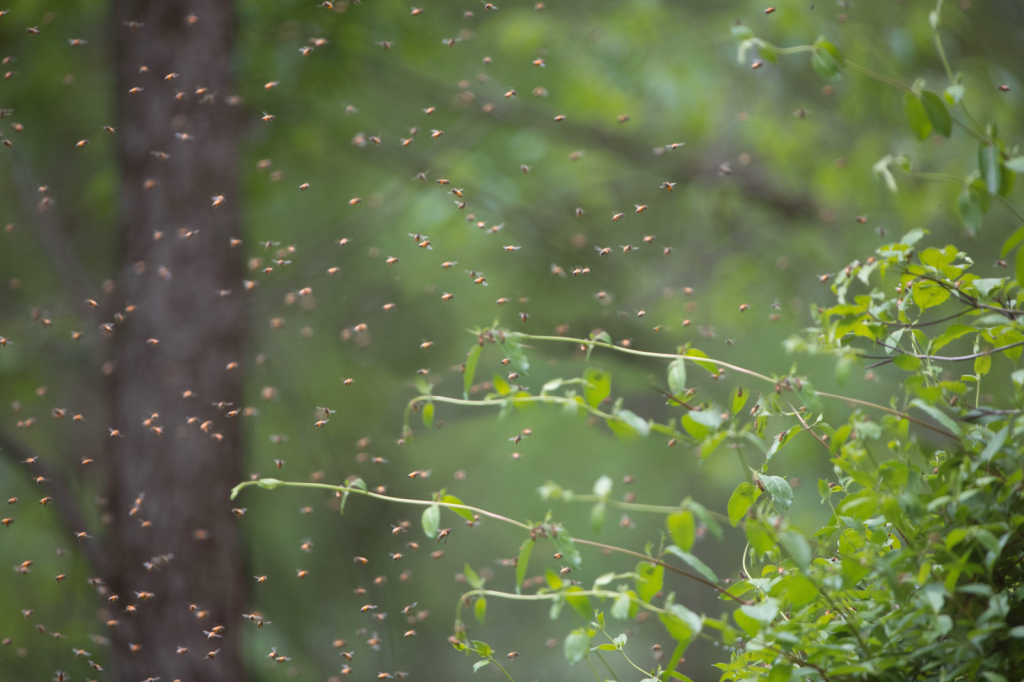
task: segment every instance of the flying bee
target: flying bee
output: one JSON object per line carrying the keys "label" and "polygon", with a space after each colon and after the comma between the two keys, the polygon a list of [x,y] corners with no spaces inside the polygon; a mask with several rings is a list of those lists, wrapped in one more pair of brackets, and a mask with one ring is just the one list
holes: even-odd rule
{"label": "flying bee", "polygon": [[503,249],[507,252],[512,252],[520,250],[523,247],[519,246],[514,246],[510,245],[508,246],[503,246]]}
{"label": "flying bee", "polygon": [[618,221],[625,216],[625,214],[620,212],[621,213],[617,213],[613,214],[612,219],[614,221]]}
{"label": "flying bee", "polygon": [[594,248],[598,251],[600,257],[605,257],[610,254],[612,250],[610,247],[606,247],[602,248],[602,247],[595,246]]}
{"label": "flying bee", "polygon": [[645,211],[649,208],[647,205],[634,205],[636,210],[634,211],[637,213],[641,213]]}
{"label": "flying bee", "polygon": [[453,529],[451,528],[447,528],[439,531],[437,538],[437,542],[439,542],[443,539],[445,540],[445,544],[447,543],[447,539]]}
{"label": "flying bee", "polygon": [[567,566],[566,566],[561,569],[560,570],[560,574],[564,576],[571,572],[571,567]]}
{"label": "flying bee", "polygon": [[765,11],[765,14],[768,15],[773,13],[777,10],[776,9],[773,5],[772,7],[768,7]]}
{"label": "flying bee", "polygon": [[447,269],[457,264],[459,262],[455,261],[446,261],[441,264],[442,269]]}
{"label": "flying bee", "polygon": [[500,298],[496,301],[499,306],[501,306],[509,302],[510,299],[506,298],[502,297],[504,298]]}
{"label": "flying bee", "polygon": [[254,577],[257,581],[258,584],[262,584],[265,583],[268,578],[268,576],[264,575],[260,576],[254,576]]}
{"label": "flying bee", "polygon": [[674,187],[677,183],[675,182],[671,182],[665,181],[659,186],[669,191],[672,191]]}
{"label": "flying bee", "polygon": [[621,248],[623,253],[628,253],[628,252],[633,250],[637,250],[639,247],[634,246],[630,245],[623,245],[619,247]]}
{"label": "flying bee", "polygon": [[368,559],[367,559],[363,557],[356,556],[355,558],[354,556],[354,562],[358,564],[364,565],[368,564]]}

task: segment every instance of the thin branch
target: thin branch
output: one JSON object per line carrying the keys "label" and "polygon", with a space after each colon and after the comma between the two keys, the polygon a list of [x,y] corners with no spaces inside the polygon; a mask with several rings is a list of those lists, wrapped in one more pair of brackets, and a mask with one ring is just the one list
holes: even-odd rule
{"label": "thin branch", "polygon": [[[98,540],[94,539],[78,539],[77,534],[83,532],[90,534],[83,514],[74,496],[61,476],[39,459],[35,459],[31,465],[33,473],[46,479],[45,483],[62,522],[70,538],[77,540],[84,554],[95,570],[104,578],[108,575],[108,560]],[[28,446],[3,431],[0,431],[0,450],[15,464],[38,457]]]}
{"label": "thin branch", "polygon": [[[314,488],[328,490],[338,493],[352,493],[386,501],[423,506],[436,505],[453,509],[463,509],[505,522],[532,532],[534,527],[507,517],[476,507],[469,505],[430,500],[419,500],[394,497],[371,492],[356,487],[307,482],[282,481],[275,479],[261,479],[254,481],[246,481],[239,484],[232,490],[231,498],[234,499],[241,490],[254,485],[267,488],[282,487]],[[674,572],[706,585],[743,604],[749,603],[712,582],[647,555],[622,548],[576,538],[569,538],[573,542],[641,558],[646,561],[660,565]]]}
{"label": "thin branch", "polygon": [[796,408],[794,408],[792,404],[788,404],[792,410],[794,414],[803,426],[805,430],[811,433],[829,452],[831,455],[831,449],[827,443],[814,431],[812,427],[808,425],[806,421]]}
{"label": "thin branch", "polygon": [[[993,348],[973,354],[961,356],[936,356],[924,354],[917,354],[890,346],[886,346],[905,355],[920,359],[926,359],[930,361],[951,362],[957,362],[971,360],[990,355],[1024,345],[1024,341],[1021,341],[999,347]],[[864,355],[860,357],[868,359],[884,360],[890,363],[894,358],[887,356],[880,356]],[[880,342],[884,347],[886,344]]]}
{"label": "thin branch", "polygon": [[[628,354],[674,360],[680,358],[694,362],[708,362],[726,368],[775,384],[776,380],[756,372],[711,358],[639,351],[598,341],[554,336],[539,336],[527,334],[520,334],[521,338],[569,342],[583,346],[590,345],[606,348]],[[838,400],[871,408],[895,415],[948,437],[956,439],[956,435],[920,420],[906,413],[881,405],[866,401],[829,393],[817,391],[816,395],[824,398]]]}

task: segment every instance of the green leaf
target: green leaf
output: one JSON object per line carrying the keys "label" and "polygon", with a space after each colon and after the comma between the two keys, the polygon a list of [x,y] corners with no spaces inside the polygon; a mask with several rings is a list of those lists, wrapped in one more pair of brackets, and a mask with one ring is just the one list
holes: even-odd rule
{"label": "green leaf", "polygon": [[994,194],[998,193],[1001,181],[1000,172],[1000,163],[999,150],[995,145],[983,143],[979,147],[978,157],[980,174],[985,186],[990,194]]}
{"label": "green leaf", "polygon": [[732,36],[739,40],[747,40],[753,37],[753,31],[747,26],[738,24],[732,26],[731,29]]}
{"label": "green leaf", "polygon": [[[448,508],[453,512],[465,518],[467,521],[474,522],[475,520],[473,513],[469,509],[455,508]],[[464,503],[459,498],[447,494],[442,497],[441,502],[452,504],[456,504],[463,505]]]}
{"label": "green leaf", "polygon": [[899,369],[906,371],[915,371],[921,367],[923,361],[912,355],[905,354],[901,355],[898,355],[894,358],[893,363]]}
{"label": "green leaf", "polygon": [[965,335],[977,331],[973,327],[961,324],[954,324],[947,327],[942,334],[935,338],[930,348],[930,352],[934,353],[951,342]]}
{"label": "green leaf", "polygon": [[609,427],[619,436],[633,436],[638,435],[642,437],[647,437],[650,433],[650,424],[645,420],[629,410],[622,409],[615,413],[615,420],[608,420]]}
{"label": "green leaf", "polygon": [[[830,43],[820,40],[816,43],[814,52],[812,53],[811,62],[812,67],[817,74],[826,80],[835,81],[841,79],[840,68],[841,57],[837,59],[838,50]],[[826,44],[831,49],[825,48]]]}
{"label": "green leaf", "polygon": [[484,582],[476,572],[471,567],[468,563],[464,563],[464,575],[468,583],[475,589],[483,589]]}
{"label": "green leaf", "polygon": [[490,664],[490,659],[484,659],[474,663],[473,670],[474,673],[485,667]]}
{"label": "green leaf", "polygon": [[785,663],[781,663],[774,665],[769,673],[767,682],[791,682],[793,671],[793,666]]}
{"label": "green leaf", "polygon": [[977,357],[974,362],[974,371],[976,375],[981,376],[985,375],[990,371],[992,363],[991,355],[982,355],[984,356]]}
{"label": "green leaf", "polygon": [[785,533],[781,534],[779,538],[781,546],[799,567],[805,570],[809,568],[812,556],[810,547],[803,535],[795,531],[788,531]]}
{"label": "green leaf", "polygon": [[957,436],[962,437],[963,433],[959,426],[953,419],[937,408],[927,403],[920,399],[914,399],[910,404],[926,412],[948,430]]}
{"label": "green leaf", "polygon": [[475,343],[468,353],[467,359],[465,364],[464,377],[464,399],[469,399],[469,393],[472,386],[475,373],[482,350],[482,346]]}
{"label": "green leaf", "polygon": [[611,609],[611,615],[618,620],[622,620],[634,617],[639,610],[639,606],[632,601],[631,597],[637,598],[636,593],[631,590],[621,592],[615,600]]}
{"label": "green leaf", "polygon": [[662,590],[664,575],[664,566],[657,564],[652,564],[645,561],[638,564],[635,571],[637,575],[635,580],[639,598],[644,601],[649,602],[656,594]]}
{"label": "green leaf", "polygon": [[689,553],[674,545],[670,545],[665,548],[665,551],[674,555],[682,559],[704,577],[713,583],[718,584],[719,580],[716,574],[702,561],[694,555]]}
{"label": "green leaf", "polygon": [[599,533],[604,525],[607,516],[606,505],[603,503],[598,503],[593,506],[591,510],[590,517],[591,526],[595,533]]}
{"label": "green leaf", "polygon": [[487,643],[477,640],[472,640],[473,650],[479,655],[485,658],[489,657],[495,652]]}
{"label": "green leaf", "polygon": [[945,105],[936,93],[929,91],[925,91],[921,93],[921,103],[934,130],[943,136],[949,138],[952,132],[952,121],[949,113]]}
{"label": "green leaf", "polygon": [[566,601],[582,618],[586,619],[593,616],[593,610],[588,596],[584,595],[574,595],[574,593],[583,592],[582,588],[575,586],[571,586],[566,592]]}
{"label": "green leaf", "polygon": [[611,393],[611,376],[610,372],[605,371],[594,368],[588,368],[584,374],[584,378],[587,383],[584,390],[585,401],[591,406],[597,408]]}
{"label": "green leaf", "polygon": [[732,494],[728,502],[727,509],[730,522],[734,528],[743,517],[744,517],[754,503],[760,492],[755,486],[748,482],[744,482],[739,484]]}
{"label": "green leaf", "polygon": [[511,392],[511,388],[507,380],[496,374],[493,377],[493,383],[495,391],[502,396],[507,395]]}
{"label": "green leaf", "polygon": [[911,129],[918,138],[918,139],[923,140],[927,138],[932,129],[932,124],[924,107],[920,99],[914,93],[907,91],[904,97],[904,113]]}
{"label": "green leaf", "polygon": [[766,490],[774,502],[780,504],[785,510],[793,503],[794,495],[792,488],[786,479],[776,476],[761,476],[760,479]]}
{"label": "green leaf", "polygon": [[750,394],[749,390],[742,387],[738,387],[733,391],[732,406],[731,412],[735,417],[744,407],[748,399]]}
{"label": "green leaf", "polygon": [[944,91],[944,97],[946,101],[950,106],[954,106],[962,100],[965,89],[963,85],[959,84],[955,84],[947,87]]}
{"label": "green leaf", "polygon": [[779,613],[778,602],[772,598],[767,598],[759,604],[753,604],[741,606],[740,611],[754,620],[766,625],[771,623]]}
{"label": "green leaf", "polygon": [[950,298],[949,290],[942,286],[936,283],[926,281],[915,283],[912,290],[912,297],[915,304],[919,306],[922,310],[940,305]]}
{"label": "green leaf", "polygon": [[1000,255],[1001,258],[1005,258],[1012,250],[1022,242],[1024,242],[1024,226],[1021,226],[1005,241],[1002,247]]}
{"label": "green leaf", "polygon": [[667,372],[667,380],[670,391],[673,395],[679,395],[686,391],[686,370],[685,361],[681,358],[677,358],[669,364]]}
{"label": "green leaf", "polygon": [[486,598],[481,597],[476,600],[474,607],[474,613],[477,620],[480,624],[484,624],[485,620],[487,605]]}
{"label": "green leaf", "polygon": [[425,534],[432,539],[436,539],[439,531],[440,519],[440,509],[438,505],[434,504],[425,509],[422,515],[422,524]]}
{"label": "green leaf", "polygon": [[590,637],[584,630],[576,630],[569,634],[564,641],[564,655],[570,664],[575,664],[580,662],[588,655],[590,648]]}
{"label": "green leaf", "polygon": [[672,637],[682,643],[688,643],[694,635],[700,632],[703,626],[703,619],[699,615],[679,604],[672,604],[667,607],[669,614],[661,614],[660,619]]}
{"label": "green leaf", "polygon": [[535,543],[533,539],[528,538],[521,547],[517,558],[516,569],[516,593],[519,594],[525,578],[532,550]]}
{"label": "green leaf", "polygon": [[694,515],[690,510],[684,510],[667,516],[666,521],[667,528],[674,543],[680,547],[685,551],[689,551],[694,543],[696,535],[696,525]]}
{"label": "green leaf", "polygon": [[759,554],[765,554],[773,550],[776,545],[775,539],[770,531],[762,525],[757,523],[747,522],[744,527],[744,529],[751,547]]}
{"label": "green leaf", "polygon": [[1011,170],[1018,173],[1024,173],[1024,156],[1017,156],[1019,157],[1014,157],[1004,162],[1004,165]]}
{"label": "green leaf", "polygon": [[1016,280],[1020,286],[1024,287],[1024,247],[1023,249],[1018,250],[1016,258],[1015,267]]}

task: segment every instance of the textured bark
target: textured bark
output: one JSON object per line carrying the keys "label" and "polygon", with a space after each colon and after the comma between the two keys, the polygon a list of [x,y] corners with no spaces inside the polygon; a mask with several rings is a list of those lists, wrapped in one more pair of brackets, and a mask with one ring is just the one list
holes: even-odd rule
{"label": "textured bark", "polygon": [[[227,418],[226,411],[241,407],[245,320],[242,284],[244,265],[241,249],[230,247],[230,239],[240,236],[237,169],[238,155],[233,108],[229,105],[232,4],[227,0],[208,0],[192,5],[174,0],[115,0],[113,19],[120,164],[123,175],[120,196],[119,274],[113,296],[115,310],[136,306],[115,328],[109,386],[112,424],[124,437],[110,439],[111,472],[110,589],[121,596],[117,611],[132,603],[139,613],[114,615],[120,622],[112,631],[116,679],[126,682],[148,679],[231,682],[245,678],[238,645],[247,588],[239,538],[228,495],[242,475],[242,446],[238,419]],[[162,555],[174,555],[160,570],[147,570],[143,563]],[[141,423],[153,412],[159,413],[160,436]],[[203,632],[219,624],[227,626],[223,638],[207,640]],[[201,621],[188,609],[191,603],[210,614]],[[137,590],[155,594],[149,601],[138,602]],[[223,206],[211,207],[214,194],[226,197]],[[208,434],[198,427],[207,420],[213,422]],[[131,514],[141,493],[145,496],[137,512]],[[188,647],[188,654],[177,655],[177,646]],[[237,370],[226,369],[231,362],[242,363]],[[212,403],[234,404],[221,410]],[[143,647],[132,654],[129,643]],[[206,653],[221,649],[213,660]]]}

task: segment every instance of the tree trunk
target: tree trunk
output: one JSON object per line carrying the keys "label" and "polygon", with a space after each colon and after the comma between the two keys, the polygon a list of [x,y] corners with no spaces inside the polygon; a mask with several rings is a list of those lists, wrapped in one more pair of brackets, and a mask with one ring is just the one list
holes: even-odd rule
{"label": "tree trunk", "polygon": [[[126,682],[148,679],[231,682],[244,679],[239,642],[247,590],[239,536],[228,493],[241,478],[243,457],[239,420],[227,412],[241,408],[245,316],[243,290],[244,254],[229,241],[240,236],[236,123],[229,97],[233,8],[230,0],[209,0],[194,4],[195,16],[178,0],[115,0],[113,11],[121,187],[118,277],[112,298],[123,317],[114,327],[109,385],[112,425],[122,436],[110,438],[111,473],[110,588],[120,596],[112,617],[121,621],[112,630],[116,679]],[[223,638],[207,639],[203,631],[224,624]],[[171,559],[163,565],[148,568],[143,564],[163,555]],[[150,600],[138,600],[135,592],[152,592]],[[223,205],[212,207],[214,195],[224,195]],[[129,603],[138,609],[134,615],[122,611]],[[158,413],[149,426],[142,421]]]}

